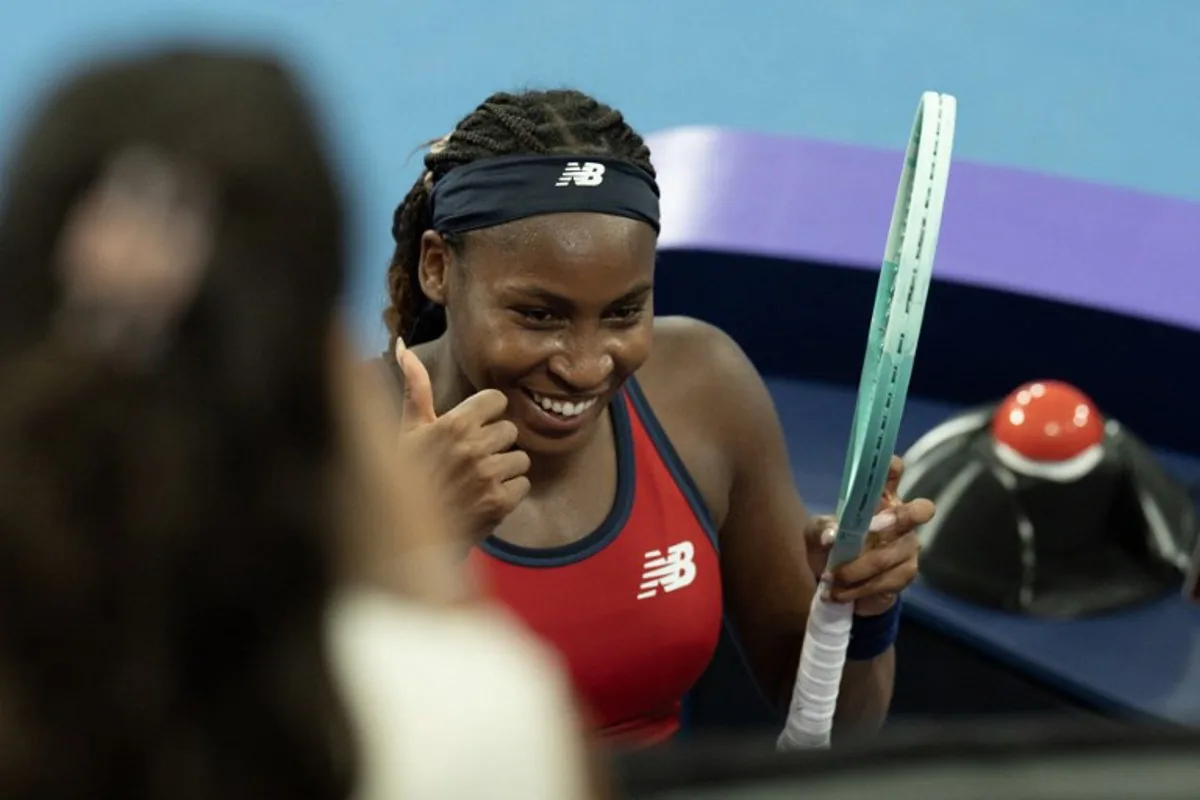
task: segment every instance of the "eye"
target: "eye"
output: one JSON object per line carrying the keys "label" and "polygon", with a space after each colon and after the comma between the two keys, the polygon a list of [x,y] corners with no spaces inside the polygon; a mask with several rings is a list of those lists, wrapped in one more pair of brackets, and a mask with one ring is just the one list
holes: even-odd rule
{"label": "eye", "polygon": [[556,323],[559,319],[559,315],[551,309],[543,307],[531,307],[518,307],[513,309],[520,317],[523,322],[532,326],[544,327]]}
{"label": "eye", "polygon": [[610,309],[606,315],[610,319],[619,323],[632,324],[638,321],[644,312],[644,303],[631,303],[621,305]]}

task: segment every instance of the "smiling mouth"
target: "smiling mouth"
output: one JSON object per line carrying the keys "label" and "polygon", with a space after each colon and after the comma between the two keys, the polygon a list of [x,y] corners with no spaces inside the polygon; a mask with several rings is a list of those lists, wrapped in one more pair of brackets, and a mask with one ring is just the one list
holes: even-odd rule
{"label": "smiling mouth", "polygon": [[575,401],[566,401],[545,396],[530,390],[525,390],[527,395],[545,412],[563,419],[569,419],[580,416],[595,406],[599,399],[597,396]]}

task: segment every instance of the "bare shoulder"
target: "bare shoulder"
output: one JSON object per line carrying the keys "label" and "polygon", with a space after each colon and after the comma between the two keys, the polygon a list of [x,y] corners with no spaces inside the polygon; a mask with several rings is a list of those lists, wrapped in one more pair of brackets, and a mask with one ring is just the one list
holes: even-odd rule
{"label": "bare shoulder", "polygon": [[731,336],[708,322],[686,317],[666,317],[656,320],[654,344],[651,357],[637,375],[653,410],[707,499],[715,520],[723,521],[734,476],[742,471],[747,460],[754,458],[778,439],[777,417],[770,394],[751,360]]}
{"label": "bare shoulder", "polygon": [[653,380],[662,377],[677,379],[691,376],[697,380],[717,382],[751,366],[748,358],[733,338],[715,325],[695,318],[682,316],[659,317],[655,320],[654,343],[651,357],[638,376],[647,375]]}
{"label": "bare shoulder", "polygon": [[723,416],[738,409],[743,415],[767,398],[766,389],[757,370],[747,355],[732,337],[712,324],[691,317],[673,316],[655,319],[653,354],[637,375],[648,396],[673,406],[680,403],[706,415]]}

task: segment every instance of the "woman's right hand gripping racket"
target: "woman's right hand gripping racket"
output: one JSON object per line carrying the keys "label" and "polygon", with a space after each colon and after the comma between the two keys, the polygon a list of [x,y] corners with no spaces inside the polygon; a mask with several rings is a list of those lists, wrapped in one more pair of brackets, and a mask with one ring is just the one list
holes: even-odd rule
{"label": "woman's right hand gripping racket", "polygon": [[[838,528],[828,561],[829,572],[860,556],[870,522],[883,491],[904,406],[929,285],[945,196],[955,127],[956,101],[952,96],[927,91],[921,100],[907,151],[896,200],[876,296],[837,509]],[[854,603],[836,603],[823,599],[829,587],[821,585],[813,599],[788,721],[778,741],[779,750],[828,747],[853,619]]]}

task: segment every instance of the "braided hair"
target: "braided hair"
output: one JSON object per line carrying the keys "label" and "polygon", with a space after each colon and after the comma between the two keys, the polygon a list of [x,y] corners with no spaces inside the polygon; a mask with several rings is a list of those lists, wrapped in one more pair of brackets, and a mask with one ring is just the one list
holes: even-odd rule
{"label": "braided hair", "polygon": [[[457,124],[452,132],[433,146],[423,161],[427,171],[420,176],[394,213],[392,232],[396,247],[387,272],[389,304],[384,313],[392,347],[399,336],[412,339],[410,345],[437,338],[444,330],[444,319],[416,328],[428,301],[420,288],[419,275],[422,236],[432,225],[430,194],[434,185],[453,168],[487,157],[532,154],[591,154],[622,158],[654,176],[649,147],[618,111],[575,89],[493,94]],[[450,248],[461,245],[458,236],[444,235]]]}

